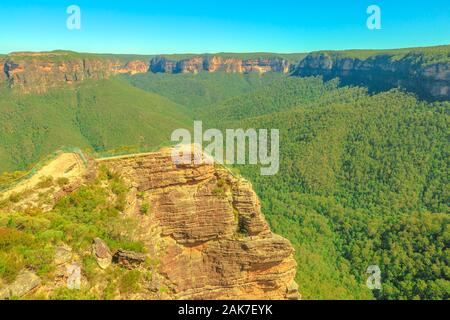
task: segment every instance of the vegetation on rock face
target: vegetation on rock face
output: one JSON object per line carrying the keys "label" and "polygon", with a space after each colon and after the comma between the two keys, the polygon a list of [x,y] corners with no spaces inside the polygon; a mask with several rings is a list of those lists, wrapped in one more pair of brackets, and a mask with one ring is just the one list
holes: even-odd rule
{"label": "vegetation on rock face", "polygon": [[[136,275],[123,270],[112,270],[106,278],[98,275],[100,270],[91,254],[91,245],[94,238],[101,237],[108,245],[111,250],[123,249],[138,252],[145,252],[143,243],[131,239],[137,222],[120,215],[118,210],[122,197],[128,190],[118,177],[103,169],[97,179],[58,201],[53,210],[46,212],[31,208],[20,212],[0,212],[0,277],[6,284],[12,282],[20,271],[25,268],[32,270],[43,279],[44,284],[54,281],[56,269],[55,254],[57,247],[64,245],[72,248],[72,255],[80,259],[83,273],[89,280],[92,288],[105,285],[104,281],[111,282],[120,282],[119,290],[120,294],[128,294],[137,284],[138,280]],[[83,287],[81,291],[61,288],[52,293],[51,299],[110,299],[114,296],[104,296],[87,288]],[[111,201],[111,194],[115,195],[115,201]],[[107,294],[109,290],[104,290],[103,294]]]}

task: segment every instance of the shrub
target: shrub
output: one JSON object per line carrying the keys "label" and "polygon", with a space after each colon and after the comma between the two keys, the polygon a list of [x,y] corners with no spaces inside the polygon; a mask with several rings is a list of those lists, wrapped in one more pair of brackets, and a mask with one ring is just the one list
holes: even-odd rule
{"label": "shrub", "polygon": [[69,179],[65,177],[59,177],[57,180],[57,184],[61,187],[62,187],[68,184],[69,183]]}
{"label": "shrub", "polygon": [[130,293],[138,291],[140,287],[140,282],[142,275],[140,271],[138,270],[131,270],[129,271],[125,271],[125,272],[122,276],[119,283],[119,288],[122,294],[123,293]]}
{"label": "shrub", "polygon": [[64,287],[58,287],[53,293],[50,297],[51,300],[98,300],[98,297],[87,288],[82,288],[79,290],[72,290],[68,288]]}
{"label": "shrub", "polygon": [[125,184],[121,181],[117,179],[113,179],[110,184],[111,190],[114,194],[118,195],[125,194],[128,190],[128,189]]}
{"label": "shrub", "polygon": [[0,227],[0,249],[4,250],[19,245],[26,245],[31,243],[33,239],[33,237],[32,236],[12,228]]}
{"label": "shrub", "polygon": [[51,242],[56,242],[64,240],[64,234],[62,231],[56,230],[47,230],[37,235],[37,238],[48,243]]}
{"label": "shrub", "polygon": [[219,188],[223,188],[225,185],[226,184],[224,179],[220,178],[222,179],[220,179],[217,181],[217,185]]}
{"label": "shrub", "polygon": [[21,199],[22,198],[20,194],[13,192],[9,197],[9,201],[14,203],[18,203]]}
{"label": "shrub", "polygon": [[116,281],[112,280],[110,282],[109,280],[104,290],[103,291],[103,300],[114,300],[114,299],[116,295],[117,285]]}
{"label": "shrub", "polygon": [[24,266],[24,262],[22,258],[19,254],[12,252],[5,253],[7,252],[0,251],[0,278],[1,278],[8,283],[12,282],[20,271]]}
{"label": "shrub", "polygon": [[98,265],[96,259],[92,256],[91,255],[83,257],[83,271],[85,274],[88,280],[91,281],[94,279],[98,272]]}
{"label": "shrub", "polygon": [[51,177],[42,177],[37,185],[37,188],[42,189],[46,189],[51,187],[52,185],[53,187],[53,178]]}
{"label": "shrub", "polygon": [[214,189],[213,188],[212,194],[215,196],[220,198],[224,198],[225,196],[225,190],[222,188],[218,187]]}
{"label": "shrub", "polygon": [[142,191],[137,194],[138,199],[143,200],[145,197],[145,192],[142,192]]}
{"label": "shrub", "polygon": [[143,214],[147,214],[149,212],[150,206],[148,203],[144,203],[144,205],[143,203],[140,209],[140,212]]}
{"label": "shrub", "polygon": [[24,261],[27,267],[35,270],[37,274],[41,276],[50,273],[54,270],[53,260],[54,258],[54,249],[51,245],[43,248],[30,248],[22,250],[22,256],[24,257]]}

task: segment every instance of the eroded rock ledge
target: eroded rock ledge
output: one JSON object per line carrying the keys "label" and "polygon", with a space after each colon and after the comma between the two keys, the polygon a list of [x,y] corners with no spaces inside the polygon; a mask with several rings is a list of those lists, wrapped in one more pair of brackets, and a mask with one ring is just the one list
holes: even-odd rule
{"label": "eroded rock ledge", "polygon": [[294,281],[296,270],[296,263],[293,256],[294,251],[289,241],[271,232],[261,212],[259,201],[249,182],[234,176],[224,168],[206,164],[194,164],[178,166],[171,161],[171,149],[165,149],[156,153],[99,160],[99,165],[104,165],[121,176],[130,187],[126,212],[127,216],[142,215],[142,209],[146,204],[150,204],[150,209],[140,225],[141,230],[137,233],[159,259],[159,272],[173,293],[175,299],[298,299],[298,287]]}

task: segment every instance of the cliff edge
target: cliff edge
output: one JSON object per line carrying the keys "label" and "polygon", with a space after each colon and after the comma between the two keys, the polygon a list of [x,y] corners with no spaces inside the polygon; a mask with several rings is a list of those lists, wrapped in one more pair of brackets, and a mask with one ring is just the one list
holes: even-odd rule
{"label": "cliff edge", "polygon": [[[103,297],[113,284],[117,282],[117,289],[108,295],[108,299],[299,299],[298,287],[294,280],[296,273],[294,250],[289,241],[272,233],[261,211],[260,203],[249,182],[233,174],[223,167],[205,163],[175,164],[171,158],[172,148],[165,148],[158,152],[94,160],[89,160],[85,168],[77,168],[78,175],[71,174],[75,163],[81,165],[77,154],[62,154],[41,169],[51,173],[57,184],[38,171],[32,178],[3,193],[0,215],[0,232],[20,234],[27,232],[27,224],[15,224],[16,219],[22,220],[20,213],[32,214],[41,223],[49,218],[45,226],[60,226],[64,236],[55,242],[54,260],[47,270],[57,269],[56,275],[52,272],[41,279],[32,273],[33,268],[26,268],[2,287],[0,278],[0,297],[5,298],[18,287],[36,291],[48,297],[65,287],[70,279],[68,272],[76,266],[81,268],[80,286],[90,294]],[[142,248],[136,253],[119,244],[140,243]],[[42,239],[34,225],[30,232],[32,239]],[[140,275],[133,287],[125,286],[132,276]],[[57,234],[45,227],[41,234]],[[21,288],[19,297],[30,293]],[[52,249],[52,243],[49,239],[44,245]],[[94,259],[98,265],[85,264]],[[33,279],[29,286],[25,279]],[[105,229],[95,229],[103,224]],[[70,222],[64,227],[67,218]]]}

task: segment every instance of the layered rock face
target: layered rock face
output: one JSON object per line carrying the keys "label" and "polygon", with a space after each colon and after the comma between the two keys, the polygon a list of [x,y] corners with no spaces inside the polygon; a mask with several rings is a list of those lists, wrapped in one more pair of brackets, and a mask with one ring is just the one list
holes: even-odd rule
{"label": "layered rock face", "polygon": [[129,74],[143,73],[148,71],[148,64],[141,61],[131,61],[125,64],[113,59],[93,58],[68,58],[61,54],[55,54],[17,53],[9,55],[1,64],[0,71],[0,82],[6,82],[9,87],[19,89],[23,92],[33,92],[42,93],[47,91],[51,88],[60,87],[61,85],[77,83],[88,79],[97,80],[108,79],[112,74],[123,73],[131,73]]}
{"label": "layered rock face", "polygon": [[112,72],[119,73],[128,73],[132,75],[141,73],[145,73],[148,72],[149,68],[149,64],[143,61],[137,60],[127,62],[124,66],[117,70],[117,69]]}
{"label": "layered rock face", "polygon": [[322,76],[327,80],[332,78],[339,77],[343,84],[363,85],[377,91],[386,90],[397,87],[401,87],[416,93],[421,97],[427,99],[450,100],[450,63],[435,63],[427,65],[422,65],[411,57],[407,56],[399,60],[391,59],[389,55],[377,55],[363,60],[355,58],[332,56],[325,53],[319,54],[310,54],[298,64],[293,73],[298,76]]}
{"label": "layered rock face", "polygon": [[423,63],[426,53],[409,53],[399,59],[394,58],[390,50],[364,59],[349,57],[344,54],[323,52],[311,53],[295,65],[280,57],[250,59],[228,58],[217,55],[204,55],[178,61],[168,59],[162,56],[153,58],[149,63],[141,60],[123,62],[111,57],[88,55],[69,55],[65,53],[16,53],[0,57],[0,83],[12,88],[18,88],[23,92],[46,92],[49,88],[59,87],[65,84],[73,84],[89,79],[97,80],[106,79],[115,74],[162,73],[174,74],[224,71],[228,73],[254,73],[263,74],[269,72],[275,72],[297,76],[323,76],[326,81],[339,76],[343,85],[359,85],[366,86],[373,91],[382,91],[397,87],[401,87],[417,94],[423,99],[432,100],[450,100],[450,64],[446,62]]}
{"label": "layered rock face", "polygon": [[224,58],[217,56],[199,56],[179,61],[169,60],[163,57],[157,57],[152,59],[150,63],[150,70],[155,73],[198,73],[202,71],[212,72],[221,71],[228,73],[249,73],[254,72],[261,73],[272,72],[289,73],[291,65],[287,60],[279,58],[263,59],[264,58],[244,60],[240,59]]}
{"label": "layered rock face", "polygon": [[181,299],[298,299],[298,287],[294,281],[296,270],[296,263],[293,256],[294,251],[288,240],[274,234],[270,230],[261,212],[259,201],[249,182],[234,176],[225,169],[209,164],[199,164],[177,165],[173,163],[170,148],[160,152],[142,155],[101,160],[100,164],[119,174],[130,187],[127,214],[131,216],[139,216],[145,203],[150,204],[149,212],[140,224],[141,229],[138,233],[160,262],[158,271],[171,292],[172,298]]}

